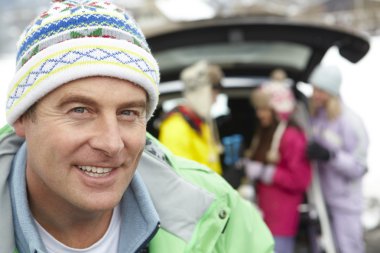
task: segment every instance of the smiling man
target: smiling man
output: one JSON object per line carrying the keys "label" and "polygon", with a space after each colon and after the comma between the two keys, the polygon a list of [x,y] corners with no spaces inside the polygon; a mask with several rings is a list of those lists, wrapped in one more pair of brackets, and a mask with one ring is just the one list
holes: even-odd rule
{"label": "smiling man", "polygon": [[146,125],[158,103],[159,70],[142,33],[134,21],[125,11],[111,3],[98,1],[55,1],[49,9],[36,18],[20,37],[17,58],[17,70],[9,89],[6,112],[9,125],[2,128],[0,132],[0,252],[38,253],[81,252],[91,253],[166,252],[273,252],[273,241],[271,235],[255,209],[245,201],[220,177],[205,166],[174,156],[146,132]]}

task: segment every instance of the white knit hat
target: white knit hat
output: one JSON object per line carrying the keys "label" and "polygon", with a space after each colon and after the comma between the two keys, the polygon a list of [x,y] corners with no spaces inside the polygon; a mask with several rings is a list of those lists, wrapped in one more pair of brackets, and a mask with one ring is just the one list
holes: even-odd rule
{"label": "white knit hat", "polygon": [[323,90],[330,94],[335,96],[339,96],[340,92],[340,89],[342,80],[341,73],[338,67],[333,65],[318,65],[312,73],[309,79],[310,84]]}
{"label": "white knit hat", "polygon": [[10,85],[7,96],[6,111],[8,124],[12,124],[39,99],[58,87],[68,82],[85,77],[96,76],[107,76],[127,80],[140,86],[147,92],[149,99],[149,107],[147,111],[147,118],[150,118],[157,105],[159,94],[158,88],[159,80],[159,70],[158,65],[151,53],[144,36],[134,20],[124,10],[109,2],[103,1],[93,1],[55,0],[49,10],[44,12],[30,24],[20,38],[18,46],[16,74]]}
{"label": "white knit hat", "polygon": [[198,115],[204,118],[209,118],[213,102],[212,93],[212,87],[214,86],[220,88],[221,86],[220,82],[223,75],[221,70],[214,65],[210,65],[207,61],[201,60],[189,66],[183,70],[180,75],[180,78],[184,85],[183,92],[184,97],[186,100],[187,105],[191,107]]}

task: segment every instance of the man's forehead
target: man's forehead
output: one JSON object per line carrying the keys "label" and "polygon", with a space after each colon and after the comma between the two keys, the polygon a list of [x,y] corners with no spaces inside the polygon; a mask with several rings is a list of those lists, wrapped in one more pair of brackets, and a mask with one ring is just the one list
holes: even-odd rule
{"label": "man's forehead", "polygon": [[145,90],[139,86],[126,80],[119,79],[110,77],[102,77],[88,77],[76,80],[74,80],[63,85],[54,90],[49,94],[45,97],[55,97],[52,99],[56,99],[68,101],[75,101],[90,102],[90,100],[111,100],[118,99],[123,101],[127,101],[132,99],[143,98],[143,101],[146,103],[148,96]]}

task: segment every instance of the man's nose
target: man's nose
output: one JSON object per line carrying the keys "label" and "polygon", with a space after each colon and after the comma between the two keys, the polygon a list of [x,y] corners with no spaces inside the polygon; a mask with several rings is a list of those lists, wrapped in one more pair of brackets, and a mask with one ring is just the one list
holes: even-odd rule
{"label": "man's nose", "polygon": [[104,117],[96,122],[95,129],[95,133],[90,141],[90,146],[95,149],[101,151],[106,155],[110,157],[117,155],[124,148],[124,144],[123,139],[121,135],[120,128],[118,121],[116,117]]}

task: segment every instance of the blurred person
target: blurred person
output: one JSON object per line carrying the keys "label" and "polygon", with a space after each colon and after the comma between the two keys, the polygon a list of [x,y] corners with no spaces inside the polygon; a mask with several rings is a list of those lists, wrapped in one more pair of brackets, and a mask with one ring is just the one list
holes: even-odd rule
{"label": "blurred person", "polygon": [[276,81],[265,84],[260,87],[253,90],[251,96],[251,102],[255,110],[260,124],[252,140],[251,146],[246,153],[246,157],[243,162],[247,178],[254,182],[256,193],[256,203],[262,212],[264,220],[275,238],[275,253],[290,253],[294,252],[295,246],[295,237],[298,231],[299,219],[299,214],[298,207],[304,201],[305,192],[311,181],[311,169],[310,164],[305,155],[307,142],[304,131],[290,118],[295,108],[295,100],[290,88],[281,82]]}
{"label": "blurred person", "polygon": [[160,125],[159,134],[159,140],[175,154],[198,162],[207,166],[219,174],[222,174],[222,167],[220,157],[223,150],[215,123],[211,116],[211,109],[222,86],[221,83],[224,75],[220,67],[216,65],[210,64],[206,61],[199,61],[184,69],[181,73],[180,77],[184,84],[183,94],[184,102],[166,114]]}
{"label": "blurred person", "polygon": [[272,252],[273,242],[269,231],[255,209],[238,195],[223,179],[197,163],[175,156],[146,132],[146,123],[156,108],[158,100],[159,69],[142,33],[130,15],[112,3],[100,1],[68,1],[54,1],[49,9],[36,18],[20,37],[17,58],[17,69],[7,97],[6,112],[8,125],[0,129],[0,252],[38,253],[49,252],[105,252],[109,253],[148,252],[155,253],[172,252]]}
{"label": "blurred person", "polygon": [[310,76],[309,82],[314,88],[309,104],[311,119],[312,137],[307,150],[307,155],[312,161],[316,161],[321,182],[321,187],[329,214],[336,247],[340,253],[361,253],[365,251],[361,218],[361,214],[363,206],[362,185],[362,179],[367,169],[366,161],[368,145],[368,136],[361,118],[345,105],[340,96],[340,90],[342,79],[340,71],[336,66],[319,65]]}

